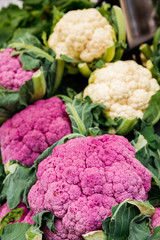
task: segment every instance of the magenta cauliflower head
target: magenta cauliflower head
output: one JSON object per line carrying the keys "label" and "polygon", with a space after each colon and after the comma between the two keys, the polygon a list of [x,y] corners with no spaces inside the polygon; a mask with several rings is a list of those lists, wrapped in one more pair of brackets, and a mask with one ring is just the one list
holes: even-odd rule
{"label": "magenta cauliflower head", "polygon": [[151,225],[152,227],[156,227],[160,226],[160,207],[158,207],[154,209],[156,209],[156,210],[154,215],[152,216],[151,221]]}
{"label": "magenta cauliflower head", "polygon": [[113,135],[102,135],[104,136],[92,137],[78,138],[67,141],[66,143],[55,147],[51,156],[48,157],[39,164],[37,175],[38,181],[32,187],[28,195],[29,204],[34,213],[37,213],[44,210],[49,210],[56,216],[55,225],[57,231],[53,234],[47,231],[48,240],[52,239],[57,240],[64,239],[77,240],[81,239],[81,235],[87,232],[102,228],[101,222],[107,217],[111,215],[111,207],[128,198],[139,200],[147,200],[147,193],[150,189],[151,179],[151,174],[135,157],[135,150],[125,137]]}
{"label": "magenta cauliflower head", "polygon": [[[30,224],[34,224],[33,220],[32,219],[33,215],[34,217],[34,213],[27,208],[25,204],[21,203],[15,208],[23,208],[23,214],[19,220],[17,221],[11,222],[13,223],[22,222]],[[9,209],[7,203],[6,203],[1,206],[0,207],[0,222],[4,216],[11,211],[13,211]]]}
{"label": "magenta cauliflower head", "polygon": [[10,119],[3,124],[0,129],[1,151],[3,163],[6,164],[10,160],[17,160],[22,163],[30,166],[43,151],[60,139],[71,132],[71,126],[70,121],[68,115],[65,110],[65,106],[61,99],[55,97],[45,100],[40,100],[29,106],[27,108],[16,114]]}
{"label": "magenta cauliflower head", "polygon": [[22,65],[20,61],[19,56],[15,56],[11,57],[11,53],[15,50],[14,49],[8,48],[1,52],[0,55],[0,86],[1,84],[4,88],[12,90],[19,90],[21,86],[22,85],[27,81],[31,79],[35,71],[27,71],[22,69]]}

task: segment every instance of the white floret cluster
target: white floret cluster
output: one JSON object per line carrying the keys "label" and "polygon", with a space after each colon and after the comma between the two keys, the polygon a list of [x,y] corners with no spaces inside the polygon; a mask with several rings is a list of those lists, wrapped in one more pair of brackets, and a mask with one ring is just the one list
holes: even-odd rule
{"label": "white floret cluster", "polygon": [[131,60],[129,61],[119,61],[112,63],[106,64],[104,68],[95,70],[90,80],[91,84],[88,85],[84,91],[84,97],[88,95],[92,100],[94,102],[100,103],[106,105],[107,109],[104,111],[108,115],[113,119],[117,117],[135,118],[133,117],[143,118],[144,110],[148,107],[151,96],[155,94],[160,88],[156,80],[157,79],[152,78],[151,72],[147,69],[138,64]]}
{"label": "white floret cluster", "polygon": [[80,10],[70,11],[64,15],[56,25],[54,31],[51,35],[49,39],[49,45],[56,53],[58,58],[62,54],[66,55],[74,59],[79,61],[81,60],[87,62],[91,62],[93,59],[102,57],[105,52],[106,48],[112,45],[114,41],[115,35],[114,31],[112,27],[108,22],[106,18],[101,15],[98,10],[92,8],[90,9],[86,9]]}

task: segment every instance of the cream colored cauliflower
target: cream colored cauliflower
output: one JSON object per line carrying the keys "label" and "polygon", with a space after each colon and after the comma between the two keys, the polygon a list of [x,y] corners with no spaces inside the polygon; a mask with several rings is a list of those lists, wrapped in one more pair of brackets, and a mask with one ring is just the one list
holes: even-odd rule
{"label": "cream colored cauliflower", "polygon": [[89,95],[93,102],[104,104],[108,108],[104,111],[108,115],[113,119],[117,117],[135,118],[133,117],[143,118],[143,114],[144,110],[148,107],[151,96],[155,94],[160,88],[156,80],[152,76],[149,70],[139,65],[135,61],[129,60],[131,61],[119,61],[112,63],[106,64],[104,68],[99,69],[95,70],[89,80],[90,84],[85,88],[84,93],[84,97]]}
{"label": "cream colored cauliflower", "polygon": [[107,19],[100,14],[98,10],[92,8],[90,9],[78,10],[70,11],[64,15],[56,25],[53,32],[50,37],[48,43],[49,43],[49,47],[53,49],[56,53],[58,58],[62,53],[74,59],[79,61],[81,60],[87,62],[91,62],[93,59],[102,57],[105,52],[106,48],[114,44],[113,43],[115,38],[115,34],[112,26],[108,23]]}

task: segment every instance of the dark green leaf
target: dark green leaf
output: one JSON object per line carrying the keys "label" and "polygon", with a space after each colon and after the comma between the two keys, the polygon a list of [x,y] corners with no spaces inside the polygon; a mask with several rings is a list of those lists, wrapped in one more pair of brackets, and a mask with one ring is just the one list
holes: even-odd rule
{"label": "dark green leaf", "polygon": [[30,224],[24,223],[18,223],[12,224],[12,223],[10,224],[6,226],[5,225],[4,231],[1,237],[1,240],[25,240],[26,238],[25,236],[27,231],[31,226]]}
{"label": "dark green leaf", "polygon": [[136,152],[136,157],[151,173],[154,180],[159,187],[160,187],[160,137],[154,133],[154,130],[152,125],[143,123],[145,124],[143,125],[142,123],[142,128],[140,132],[135,131],[136,137],[131,143],[135,148]]}
{"label": "dark green leaf", "polygon": [[54,221],[54,217],[53,213],[52,213],[48,211],[45,211],[41,212],[37,214],[32,217],[33,220],[40,229],[43,225],[46,225],[50,231],[51,230],[53,233],[55,230]]}
{"label": "dark green leaf", "polygon": [[154,228],[153,229],[153,234],[151,238],[151,240],[159,240],[160,238],[160,227],[159,226]]}
{"label": "dark green leaf", "polygon": [[64,13],[60,11],[54,6],[53,9],[53,13],[52,28],[52,33],[54,30],[54,28],[58,21],[63,17]]}
{"label": "dark green leaf", "polygon": [[151,240],[151,234],[149,226],[149,222],[147,220],[145,215],[139,214],[141,215],[136,216],[132,219],[130,224],[129,235],[128,240]]}
{"label": "dark green leaf", "polygon": [[154,214],[155,210],[152,205],[151,205],[147,202],[137,201],[128,199],[116,206],[112,207],[112,216],[102,221],[102,226],[106,235],[108,236],[107,240],[138,240],[142,239],[143,240],[150,240],[151,234],[150,236],[149,217],[150,217]]}
{"label": "dark green leaf", "polygon": [[47,91],[46,96],[48,98],[53,96],[53,95],[56,91],[61,83],[62,78],[64,69],[64,61],[60,59],[55,59],[51,64],[50,62],[46,60],[43,65],[42,67],[45,80],[46,80],[47,87]]}
{"label": "dark green leaf", "polygon": [[93,3],[91,1],[87,0],[60,0],[56,1],[58,0],[54,0],[55,3],[60,11],[66,12],[72,10],[87,8],[93,7]]}
{"label": "dark green leaf", "polygon": [[[22,43],[27,45],[31,45],[32,47],[32,45],[41,49],[43,49],[43,47],[41,43],[38,39],[38,38],[33,35],[26,32],[24,35],[16,39],[12,42],[9,44],[18,43]],[[25,48],[25,45],[24,46]]]}
{"label": "dark green leaf", "polygon": [[150,203],[151,204],[155,207],[156,207],[160,206],[160,196],[159,198],[160,194],[160,188],[156,185],[155,184],[152,180],[151,187],[151,188],[148,194],[148,200]]}
{"label": "dark green leaf", "polygon": [[10,43],[8,47],[10,47],[18,50],[19,51],[25,52],[29,55],[36,59],[41,59],[39,60],[46,59],[51,62],[55,61],[51,54],[48,53],[44,48],[39,40],[34,36],[26,32],[24,36],[14,40],[14,42]]}
{"label": "dark green leaf", "polygon": [[67,108],[66,110],[69,115],[70,118],[72,123],[72,128],[74,133],[80,133],[86,136],[89,135],[88,129],[94,127],[98,127],[99,125],[99,118],[100,118],[102,113],[105,108],[105,106],[100,104],[94,103],[92,103],[89,97],[87,97],[83,100],[82,100],[78,98],[76,96],[72,102],[73,103],[67,103]]}
{"label": "dark green leaf", "polygon": [[29,70],[38,69],[41,65],[41,61],[38,59],[36,59],[27,54],[27,53],[24,52],[20,54],[20,60],[22,64],[23,69],[25,70]]}
{"label": "dark green leaf", "polygon": [[4,166],[1,161],[1,158],[0,161],[0,191],[3,184],[3,180],[5,179],[6,175],[4,170]]}
{"label": "dark green leaf", "polygon": [[100,60],[96,61],[96,65],[95,63],[96,68],[101,68],[105,63],[106,62],[102,59],[98,59]]}
{"label": "dark green leaf", "polygon": [[[35,182],[36,176],[36,172],[34,167],[28,167],[18,163],[17,161],[17,166],[14,172],[14,173],[7,175],[7,176],[4,182],[0,196],[0,200],[6,199],[7,200],[8,208],[10,209],[14,209],[20,202],[22,198],[26,187],[28,187],[28,182],[33,181],[32,184],[32,186]],[[16,191],[16,195],[15,193]]]}
{"label": "dark green leaf", "polygon": [[160,119],[160,90],[155,93],[157,94],[154,94],[151,98],[149,105],[145,111],[144,113],[143,120],[149,123],[152,123],[153,125],[157,123]]}

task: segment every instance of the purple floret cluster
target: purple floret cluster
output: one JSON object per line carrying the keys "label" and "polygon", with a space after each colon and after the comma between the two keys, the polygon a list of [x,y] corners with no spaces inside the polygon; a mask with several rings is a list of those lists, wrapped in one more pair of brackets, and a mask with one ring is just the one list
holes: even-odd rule
{"label": "purple floret cluster", "polygon": [[[30,224],[34,224],[34,223],[32,219],[32,218],[34,215],[34,213],[27,208],[25,204],[21,203],[15,208],[23,208],[23,214],[19,220],[17,221],[11,222],[14,223],[21,222]],[[0,222],[1,220],[7,213],[11,211],[8,207],[7,203],[6,203],[1,206],[0,207]]]}
{"label": "purple floret cluster", "polygon": [[151,221],[151,226],[154,227],[160,226],[160,207],[156,207],[155,210],[156,208],[155,214],[152,216]]}
{"label": "purple floret cluster", "polygon": [[150,189],[151,185],[151,174],[135,157],[135,148],[129,143],[127,139],[121,136],[111,135],[102,135],[104,136],[79,138],[73,139],[68,141],[64,144],[57,146],[53,149],[52,155],[48,157],[39,164],[37,175],[38,181],[32,187],[28,195],[28,201],[31,208],[35,214],[44,210],[50,210],[55,216],[56,233],[52,233],[48,230],[44,230],[48,240],[60,240],[64,239],[74,240],[78,240],[82,239],[82,234],[102,228],[102,220],[111,215],[111,207],[128,198],[139,200],[147,200],[147,193]]}
{"label": "purple floret cluster", "polygon": [[4,88],[12,90],[19,90],[20,88],[24,83],[32,78],[33,74],[36,71],[27,71],[22,69],[22,65],[18,56],[17,55],[12,57],[10,56],[14,49],[8,48],[1,52],[0,55],[0,86],[1,84]]}
{"label": "purple floret cluster", "polygon": [[10,119],[5,122],[1,127],[0,131],[1,147],[1,152],[4,165],[10,160],[17,160],[22,163],[26,165],[31,166],[36,159],[43,151],[66,135],[71,133],[71,126],[70,121],[68,115],[65,110],[65,106],[61,99],[55,97],[45,100],[40,100],[29,106],[27,108],[16,114]]}

